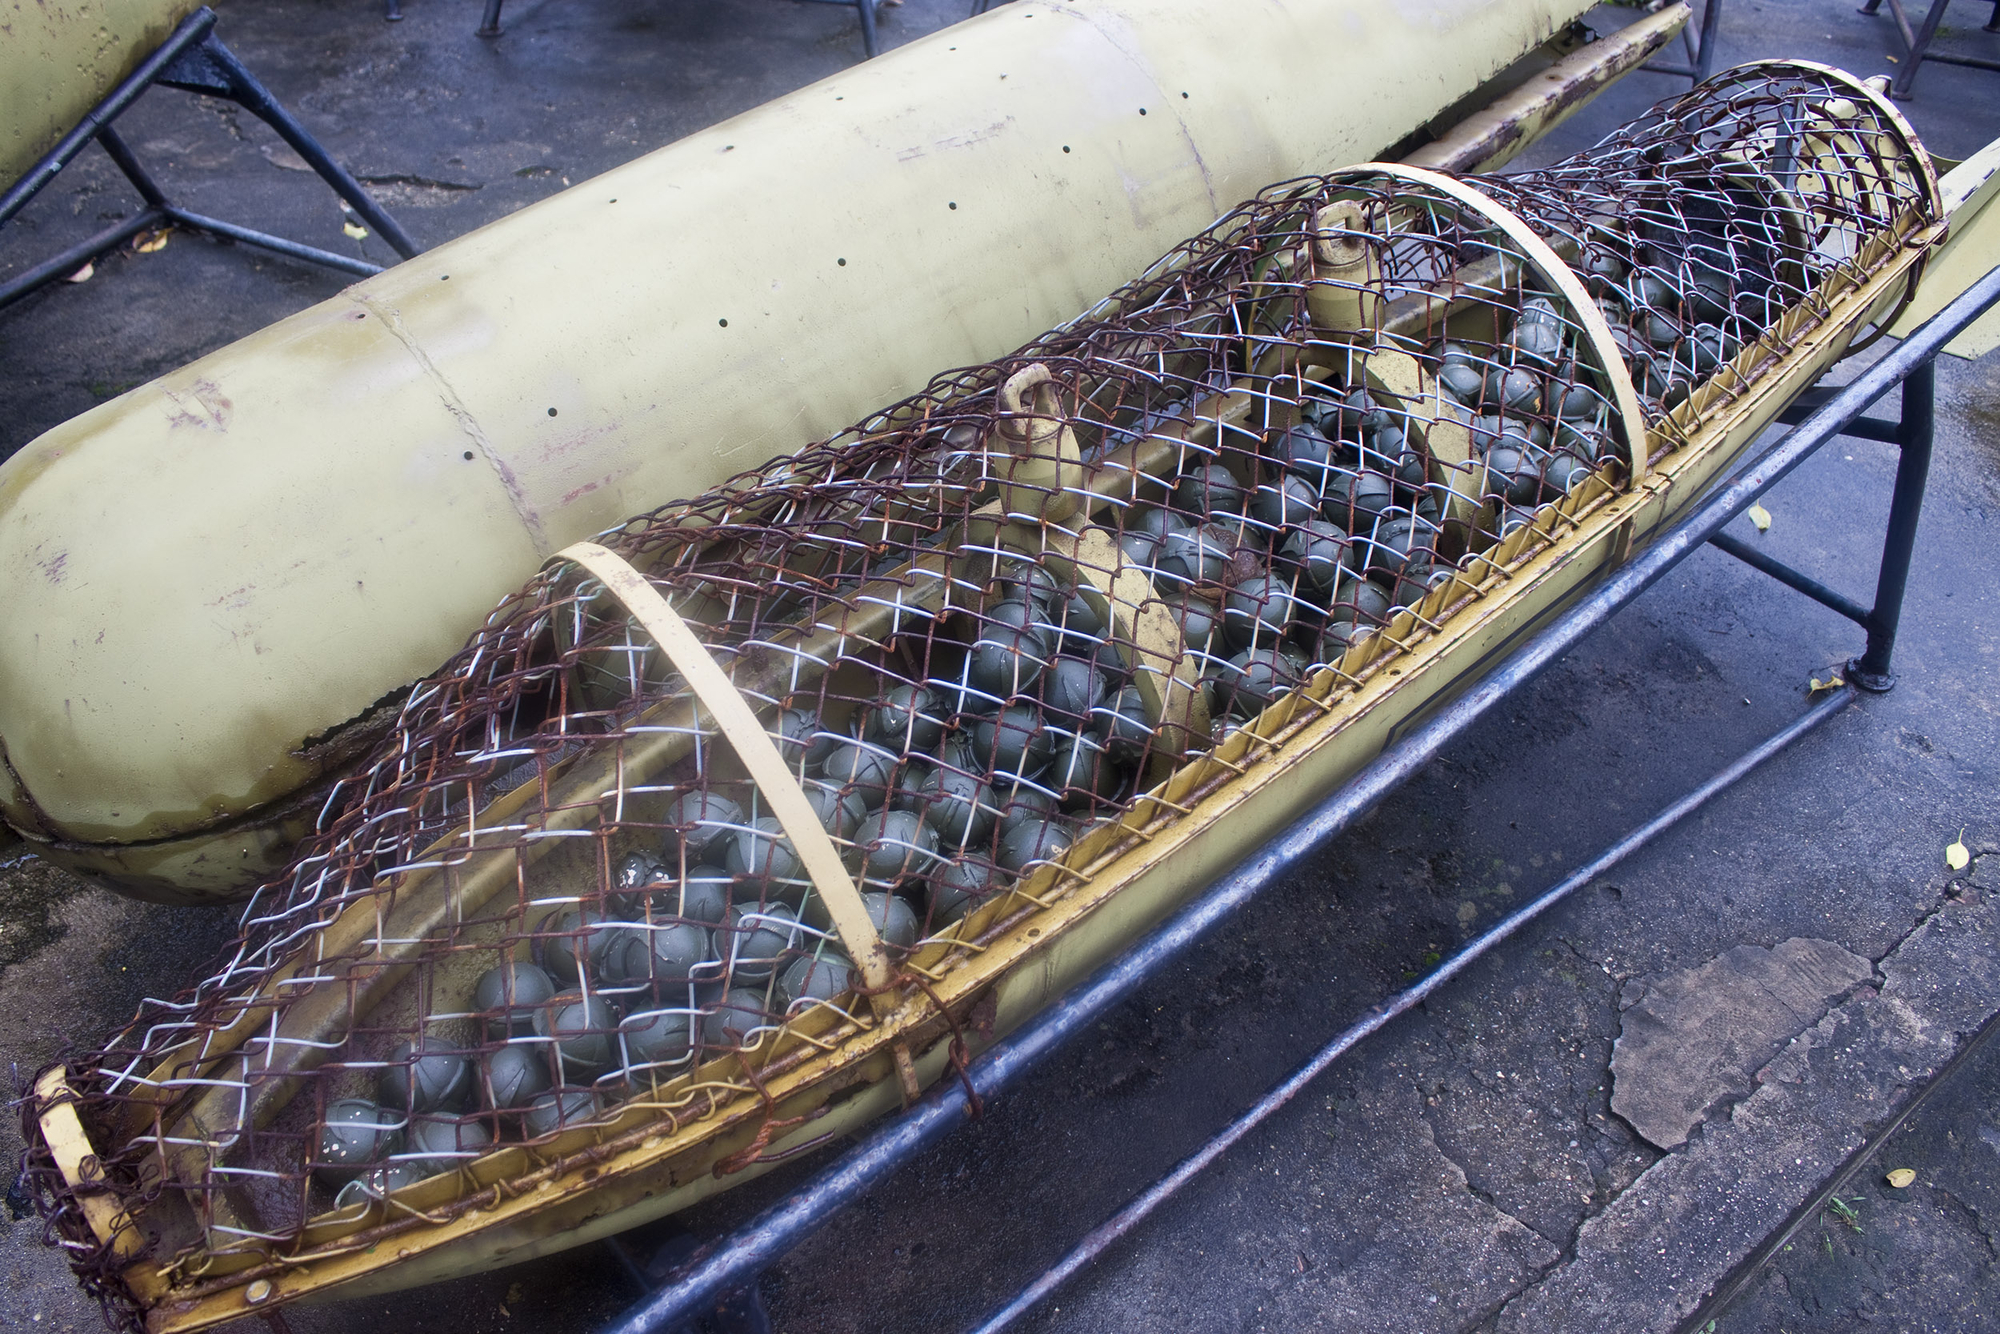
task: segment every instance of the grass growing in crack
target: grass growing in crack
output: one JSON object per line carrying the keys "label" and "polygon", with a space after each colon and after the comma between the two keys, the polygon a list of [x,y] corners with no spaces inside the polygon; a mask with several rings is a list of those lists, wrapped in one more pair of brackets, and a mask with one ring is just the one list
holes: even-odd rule
{"label": "grass growing in crack", "polygon": [[1858,1234],[1864,1231],[1861,1225],[1859,1212],[1856,1206],[1861,1202],[1858,1196],[1852,1203],[1837,1196],[1831,1198],[1827,1206],[1827,1211],[1852,1231]]}

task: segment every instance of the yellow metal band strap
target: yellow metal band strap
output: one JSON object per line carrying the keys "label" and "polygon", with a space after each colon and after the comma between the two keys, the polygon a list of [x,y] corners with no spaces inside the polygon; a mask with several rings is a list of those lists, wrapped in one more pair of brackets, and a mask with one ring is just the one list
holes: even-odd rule
{"label": "yellow metal band strap", "polygon": [[[35,1083],[34,1094],[42,1140],[74,1196],[93,1235],[117,1261],[130,1261],[140,1249],[143,1237],[107,1186],[102,1164],[82,1124],[76,1105],[76,1096],[68,1086],[62,1067],[47,1070]],[[146,1266],[131,1266],[123,1276],[139,1297],[146,1298],[159,1290],[155,1274]]]}
{"label": "yellow metal band strap", "polygon": [[1648,431],[1628,369],[1601,311],[1580,280],[1537,232],[1511,211],[1471,185],[1447,175],[1399,163],[1374,162],[1351,169],[1353,175],[1379,174],[1422,185],[1463,204],[1485,217],[1519,249],[1521,256],[1551,282],[1571,309],[1591,345],[1612,390],[1613,405],[1621,421],[1629,454],[1625,489],[1633,488],[1646,473],[1649,451]]}
{"label": "yellow metal band strap", "polygon": [[844,946],[871,992],[889,986],[893,964],[836,847],[751,707],[685,622],[649,582],[620,556],[594,542],[579,542],[559,551],[556,558],[573,562],[596,576],[650,635],[715,722],[784,831],[828,913]]}
{"label": "yellow metal band strap", "polygon": [[1034,530],[1018,523],[1002,535],[1008,544],[1030,554],[1042,554],[1087,597],[1105,602],[1114,637],[1133,653],[1133,679],[1158,738],[1149,783],[1164,783],[1191,750],[1204,749],[1210,744],[1212,726],[1193,654],[1185,653],[1181,628],[1146,576],[1122,554],[1109,530],[1093,526],[1076,531],[1050,526]]}

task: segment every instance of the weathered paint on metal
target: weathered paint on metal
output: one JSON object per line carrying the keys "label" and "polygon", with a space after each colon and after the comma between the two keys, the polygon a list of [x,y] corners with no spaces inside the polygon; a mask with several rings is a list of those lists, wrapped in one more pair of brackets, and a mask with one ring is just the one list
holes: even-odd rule
{"label": "weathered paint on metal", "polygon": [[[1996,140],[1943,175],[1938,183],[1951,219],[1948,237],[1927,259],[1925,275],[1913,301],[1889,331],[1895,337],[1907,336],[1982,275],[2000,265],[2000,202],[2000,140]],[[1966,358],[1975,358],[2000,345],[2000,310],[1990,311],[1945,346],[1947,352]]]}
{"label": "weathered paint on metal", "polygon": [[10,185],[22,176],[173,31],[180,21],[199,7],[201,0],[72,0],[59,4],[41,0],[0,0],[0,186]]}
{"label": "weathered paint on metal", "polygon": [[1463,172],[1496,170],[1564,121],[1612,83],[1637,68],[1687,26],[1691,11],[1678,1],[1560,59],[1543,72],[1469,116],[1435,140],[1402,159],[1411,166]]}
{"label": "weathered paint on metal", "polygon": [[1275,180],[1376,155],[1581,14],[1585,0],[1301,0],[1246,7],[1227,0],[1079,0],[1007,6],[683,140],[403,265],[50,431],[0,468],[0,576],[10,588],[10,634],[0,639],[0,737],[23,791],[0,794],[0,812],[62,862],[141,896],[176,902],[233,899],[283,858],[343,744],[367,737],[357,720],[455,651],[492,606],[556,548],[830,432],[921,385],[938,366],[985,361],[1084,309],[1232,202]]}

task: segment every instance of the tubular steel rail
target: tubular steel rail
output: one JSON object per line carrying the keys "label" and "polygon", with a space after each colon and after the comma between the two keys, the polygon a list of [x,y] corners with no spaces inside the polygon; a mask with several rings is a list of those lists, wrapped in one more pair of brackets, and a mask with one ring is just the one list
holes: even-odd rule
{"label": "tubular steel rail", "polygon": [[1689,78],[1696,84],[1706,80],[1713,71],[1716,41],[1719,35],[1723,0],[1704,0],[1700,19],[1690,23],[1683,33],[1683,39],[1689,58],[1685,65],[1649,63],[1642,68],[1649,72]]}
{"label": "tubular steel rail", "polygon": [[341,166],[215,35],[216,12],[204,6],[183,20],[169,37],[30,170],[0,195],[0,227],[13,218],[95,139],[142,196],[146,208],[0,285],[0,307],[5,307],[154,227],[171,223],[362,277],[381,272],[381,266],[194,212],[171,202],[113,126],[113,122],[154,84],[231,100],[265,121],[352,209],[405,259],[421,249],[351,173]]}
{"label": "tubular steel rail", "polygon": [[[1796,425],[1772,448],[1460,698],[1242,863],[1121,958],[970,1064],[963,1087],[940,1083],[920,1103],[867,1136],[853,1152],[731,1235],[698,1250],[673,1278],[601,1330],[599,1334],[662,1334],[744,1286],[884,1176],[976,1115],[975,1103],[1002,1092],[1071,1038],[1090,1027],[1213,928],[1354,823],[1469,727],[1706,543],[1749,559],[1721,530],[1820,448],[1840,435],[1897,444],[1901,453],[1872,609],[1865,610],[1795,570],[1760,556],[1748,562],[1865,627],[1867,648],[1848,664],[1848,684],[1679,799],[1572,875],[1477,938],[1426,978],[1371,1010],[1169,1174],[1129,1202],[975,1332],[997,1334],[1092,1261],[1358,1043],[1433,993],[1513,934],[1846,706],[1860,689],[1882,693],[1894,685],[1890,664],[1931,454],[1935,358],[1947,342],[2000,301],[2000,269],[1995,269],[1843,388],[1804,394],[1780,420]],[[1873,403],[1901,384],[1901,417],[1894,423],[1862,415]]]}

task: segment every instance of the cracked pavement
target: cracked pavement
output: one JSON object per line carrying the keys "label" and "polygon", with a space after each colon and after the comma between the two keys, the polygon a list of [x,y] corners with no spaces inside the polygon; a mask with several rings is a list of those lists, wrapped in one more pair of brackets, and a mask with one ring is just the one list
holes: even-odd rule
{"label": "cracked pavement", "polygon": [[[1695,1319],[1732,1331],[1989,1328],[2000,1198],[2000,1055],[1968,1060],[1842,1190],[1863,1231],[1818,1209],[1766,1266],[1754,1256],[2000,1008],[1997,857],[1952,878],[1941,852],[1962,826],[1977,849],[2000,841],[2000,707],[1985,686],[2000,653],[2000,355],[1941,366],[1938,447],[1892,694],[1859,702],[1371,1039],[1022,1324],[1040,1330],[1673,1330]],[[1702,552],[1454,745],[1377,811],[963,1130],[868,1195],[772,1270],[766,1292],[783,1331],[965,1328],[981,1319],[1355,1018],[1805,707],[1804,682],[1860,648],[1854,628],[1716,552]],[[287,0],[227,7],[223,36],[429,242],[457,233],[859,57],[851,12],[754,2],[513,3],[498,47],[471,39],[475,9],[413,6],[404,25]],[[0,315],[0,453],[109,394],[338,290],[341,279],[185,237]],[[1873,964],[1877,981],[1845,994],[1707,1112],[1683,1145],[1663,1154],[1612,1110],[1612,1056],[1627,1012],[1660,984],[1740,947],[1823,939]],[[227,932],[221,914],[144,907],[90,891],[33,862],[0,863],[0,1052],[23,1075],[128,1015],[140,995],[175,991]],[[597,1247],[392,1298],[294,1309],[297,1334],[348,1330],[390,1315],[403,1331],[590,1330],[632,1299],[612,1258]],[[339,235],[338,209],[252,125],[235,126],[199,100],[158,93],[134,113],[146,143],[247,218],[323,241]],[[1886,446],[1839,441],[1773,493],[1771,532],[1740,535],[1858,595],[1867,588],[1894,460]],[[1887,23],[1792,0],[1731,0],[1720,62],[1796,54],[1870,74],[1886,70]],[[92,1330],[99,1320],[29,1221],[0,1222],[0,1328]],[[1990,73],[1927,65],[1908,113],[1937,150],[1962,154],[2000,132]],[[1682,83],[1639,74],[1567,126],[1537,157],[1557,157]],[[704,1236],[740,1221],[813,1169],[810,1161],[704,1203],[683,1220]],[[47,202],[37,235],[51,242],[116,204],[88,170]],[[889,45],[962,15],[959,1],[911,0],[883,20]],[[1898,1193],[1881,1171],[1908,1162],[1919,1184]],[[1737,1294],[1724,1310],[1701,1305],[1724,1282]]]}

